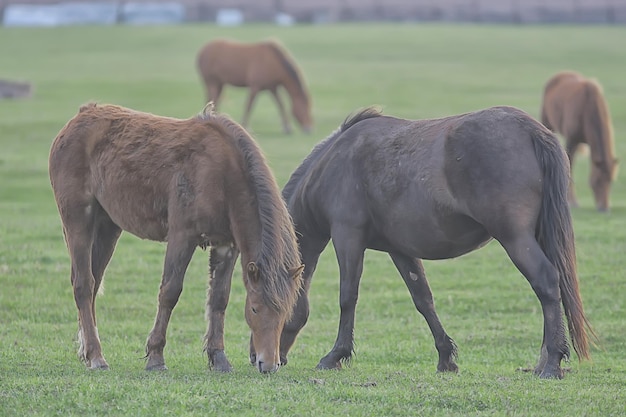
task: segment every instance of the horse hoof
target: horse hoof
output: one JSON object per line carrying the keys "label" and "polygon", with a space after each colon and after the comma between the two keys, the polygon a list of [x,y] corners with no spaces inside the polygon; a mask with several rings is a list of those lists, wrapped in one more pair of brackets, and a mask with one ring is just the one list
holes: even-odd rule
{"label": "horse hoof", "polygon": [[210,369],[218,372],[227,373],[232,372],[233,368],[229,362],[224,352],[222,351],[218,351],[209,357],[209,365]]}
{"label": "horse hoof", "polygon": [[149,372],[156,371],[167,371],[167,365],[166,367],[164,363],[160,363],[162,364],[150,365],[151,364],[146,365],[146,371],[151,371]]}
{"label": "horse hoof", "polygon": [[318,363],[316,369],[321,370],[338,370],[342,369],[342,366],[340,361],[325,361],[323,360]]}
{"label": "horse hoof", "polygon": [[563,371],[560,369],[555,370],[557,371],[552,372],[548,371],[544,369],[544,370],[539,376],[540,379],[563,379],[564,377]]}
{"label": "horse hoof", "polygon": [[89,370],[109,370],[109,366],[107,362],[103,358],[100,358],[89,361],[88,366]]}

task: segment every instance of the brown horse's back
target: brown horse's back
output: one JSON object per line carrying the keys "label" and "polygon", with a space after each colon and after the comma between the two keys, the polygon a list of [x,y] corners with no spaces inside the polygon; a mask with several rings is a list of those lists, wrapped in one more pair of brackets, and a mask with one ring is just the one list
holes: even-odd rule
{"label": "brown horse's back", "polygon": [[258,85],[260,89],[266,89],[278,85],[284,70],[280,60],[274,59],[271,41],[256,43],[243,43],[226,39],[216,39],[206,44],[199,52],[197,56],[197,66],[199,72],[206,83],[230,84],[234,86],[243,87],[254,85]]}
{"label": "brown horse's back", "polygon": [[580,74],[568,71],[559,73],[550,79],[546,84],[544,91],[544,96],[542,110],[542,123],[551,130],[573,138],[579,138],[582,142],[582,125],[580,122],[580,115],[583,111],[586,98],[586,81]]}
{"label": "brown horse's back", "polygon": [[[188,204],[190,209],[198,203],[210,211],[222,206],[224,187],[208,187],[207,181],[217,181],[228,166],[236,163],[235,154],[226,140],[211,140],[225,137],[216,125],[197,118],[183,120],[156,116],[116,106],[91,104],[82,107],[77,115],[66,124],[53,143],[50,156],[50,175],[58,202],[82,200],[88,208],[96,201],[116,225],[142,238],[160,241],[166,241],[174,213],[178,208],[173,205]],[[228,234],[226,225],[213,225],[218,234]],[[224,213],[214,213],[216,218],[225,218]]]}

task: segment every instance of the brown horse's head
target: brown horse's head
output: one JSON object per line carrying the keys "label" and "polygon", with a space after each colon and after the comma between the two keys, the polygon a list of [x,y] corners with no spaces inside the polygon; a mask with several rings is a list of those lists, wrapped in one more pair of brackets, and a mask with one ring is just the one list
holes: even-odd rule
{"label": "brown horse's head", "polygon": [[293,98],[292,111],[293,115],[296,119],[302,128],[304,132],[309,133],[312,131],[313,123],[313,119],[311,113],[310,99],[305,96]]}
{"label": "brown horse's head", "polygon": [[[280,337],[285,323],[290,316],[292,310],[279,307],[268,300],[260,270],[254,262],[249,262],[246,268],[245,282],[247,293],[245,312],[245,318],[252,332],[251,343],[252,354],[251,359],[260,372],[266,373],[276,371],[280,364],[279,350],[280,346]],[[294,285],[299,287],[303,266],[289,271]]]}
{"label": "brown horse's head", "polygon": [[592,161],[590,180],[590,185],[592,189],[596,204],[597,211],[605,212],[609,210],[609,197],[611,184],[617,175],[618,167],[618,159],[613,159],[610,161]]}

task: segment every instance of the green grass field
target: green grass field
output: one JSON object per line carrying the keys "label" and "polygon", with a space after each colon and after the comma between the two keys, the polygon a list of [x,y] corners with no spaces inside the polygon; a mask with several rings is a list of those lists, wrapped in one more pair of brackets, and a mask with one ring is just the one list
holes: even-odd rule
{"label": "green grass field", "polygon": [[[442,322],[459,346],[459,375],[436,375],[436,350],[426,323],[414,308],[404,284],[386,254],[367,253],[355,328],[356,354],[351,366],[341,371],[316,371],[315,364],[333,346],[339,317],[337,265],[331,248],[322,255],[311,289],[311,317],[291,352],[289,365],[272,375],[261,375],[246,362],[249,332],[243,316],[244,291],[239,268],[236,272],[226,322],[226,350],[236,372],[226,375],[209,372],[202,344],[208,254],[198,250],[188,270],[185,288],[170,324],[165,354],[170,371],[152,374],[144,371],[144,344],[154,318],[165,245],[123,235],[107,272],[104,293],[98,300],[99,329],[105,356],[112,369],[107,372],[88,372],[76,357],[76,311],[69,278],[69,260],[47,174],[48,147],[62,126],[88,101],[109,102],[162,115],[187,118],[202,110],[204,97],[195,69],[195,54],[205,41],[220,35],[250,41],[274,35],[287,45],[303,69],[313,97],[316,125],[313,134],[282,135],[277,111],[268,94],[260,97],[252,114],[251,130],[266,154],[281,186],[312,147],[336,128],[350,112],[367,105],[379,104],[387,114],[410,118],[439,117],[502,104],[517,106],[538,117],[543,84],[556,70],[573,69],[597,78],[603,85],[612,112],[618,157],[626,155],[626,84],[624,80],[626,27],[568,26],[406,25],[257,26],[223,28],[207,25],[168,27],[75,27],[52,29],[0,29],[0,78],[32,81],[35,89],[32,99],[0,101],[0,416],[96,415],[177,416],[185,415],[384,416],[541,416],[617,416],[626,414],[626,276],[626,172],[619,176],[612,193],[612,211],[609,215],[596,214],[587,181],[589,158],[579,157],[574,176],[581,208],[573,210],[581,290],[587,313],[600,338],[600,346],[592,350],[593,361],[580,363],[574,356],[564,381],[543,381],[520,369],[534,366],[542,339],[542,316],[538,299],[497,243],[457,259],[425,263]],[[240,120],[246,92],[227,87],[221,110]]]}

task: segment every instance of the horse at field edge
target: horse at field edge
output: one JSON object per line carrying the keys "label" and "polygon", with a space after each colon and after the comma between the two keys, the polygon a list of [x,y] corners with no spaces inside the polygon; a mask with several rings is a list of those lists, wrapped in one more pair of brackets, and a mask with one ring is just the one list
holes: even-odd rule
{"label": "horse at field edge", "polygon": [[291,133],[291,126],[278,90],[281,85],[289,95],[292,105],[292,114],[306,133],[311,132],[313,121],[311,113],[311,100],[301,72],[293,58],[282,44],[276,40],[272,39],[254,43],[243,43],[226,39],[216,39],[203,46],[197,55],[197,69],[203,81],[206,90],[207,102],[214,102],[217,109],[223,88],[226,84],[241,87],[248,87],[249,93],[242,121],[242,125],[247,129],[252,107],[258,93],[267,89],[273,96],[279,111],[284,133]]}
{"label": "horse at field edge", "polygon": [[290,317],[300,289],[302,268],[293,227],[276,182],[259,147],[243,128],[225,116],[209,111],[185,120],[157,116],[117,106],[90,104],[81,107],[79,111],[62,129],[52,144],[49,161],[49,174],[71,260],[71,280],[78,312],[79,332],[79,356],[91,369],[109,369],[101,348],[96,319],[95,300],[121,231],[127,231],[141,238],[167,243],[156,318],[146,344],[147,371],[166,369],[163,353],[169,319],[182,291],[184,275],[196,247],[210,248],[210,290],[207,297],[206,316],[209,321],[204,344],[210,367],[228,373],[232,368],[224,352],[224,316],[229,297],[234,264],[240,253],[246,292],[245,317],[251,329],[253,343],[258,349],[255,365],[262,372],[274,372],[279,366],[279,338],[285,321]]}
{"label": "horse at field edge", "polygon": [[[614,146],[613,131],[609,109],[600,84],[595,80],[585,78],[581,74],[570,71],[564,71],[558,73],[549,79],[544,88],[541,116],[542,123],[551,130],[564,136],[566,149],[572,170],[576,152],[584,142],[590,147],[591,167],[589,182],[593,192],[597,211],[605,212],[609,210],[609,197],[611,184],[616,178],[618,167]],[[572,206],[577,208],[578,204],[572,183],[569,190],[569,201]]]}
{"label": "horse at field edge", "polygon": [[304,290],[300,295],[291,320],[286,323],[281,338],[281,363],[286,364],[288,353],[309,315],[308,291],[320,255],[331,239],[339,262],[341,312],[337,339],[331,351],[316,366],[321,369],[336,369],[351,358],[354,347],[353,335],[356,306],[365,250],[372,249],[388,253],[407,286],[416,309],[423,315],[432,333],[439,356],[437,371],[457,372],[456,345],[439,320],[421,259],[437,260],[457,257],[481,247],[492,239],[499,241],[517,268],[529,282],[541,304],[544,318],[544,331],[539,360],[533,371],[542,378],[563,378],[561,361],[570,355],[561,302],[567,319],[569,335],[579,360],[589,358],[589,338],[595,335],[585,314],[579,290],[572,219],[567,201],[568,160],[556,137],[542,125],[522,111],[511,107],[496,107],[438,119],[413,121],[386,116],[370,107],[349,117],[335,132],[315,147],[291,176],[282,192],[296,228],[304,269]]}

